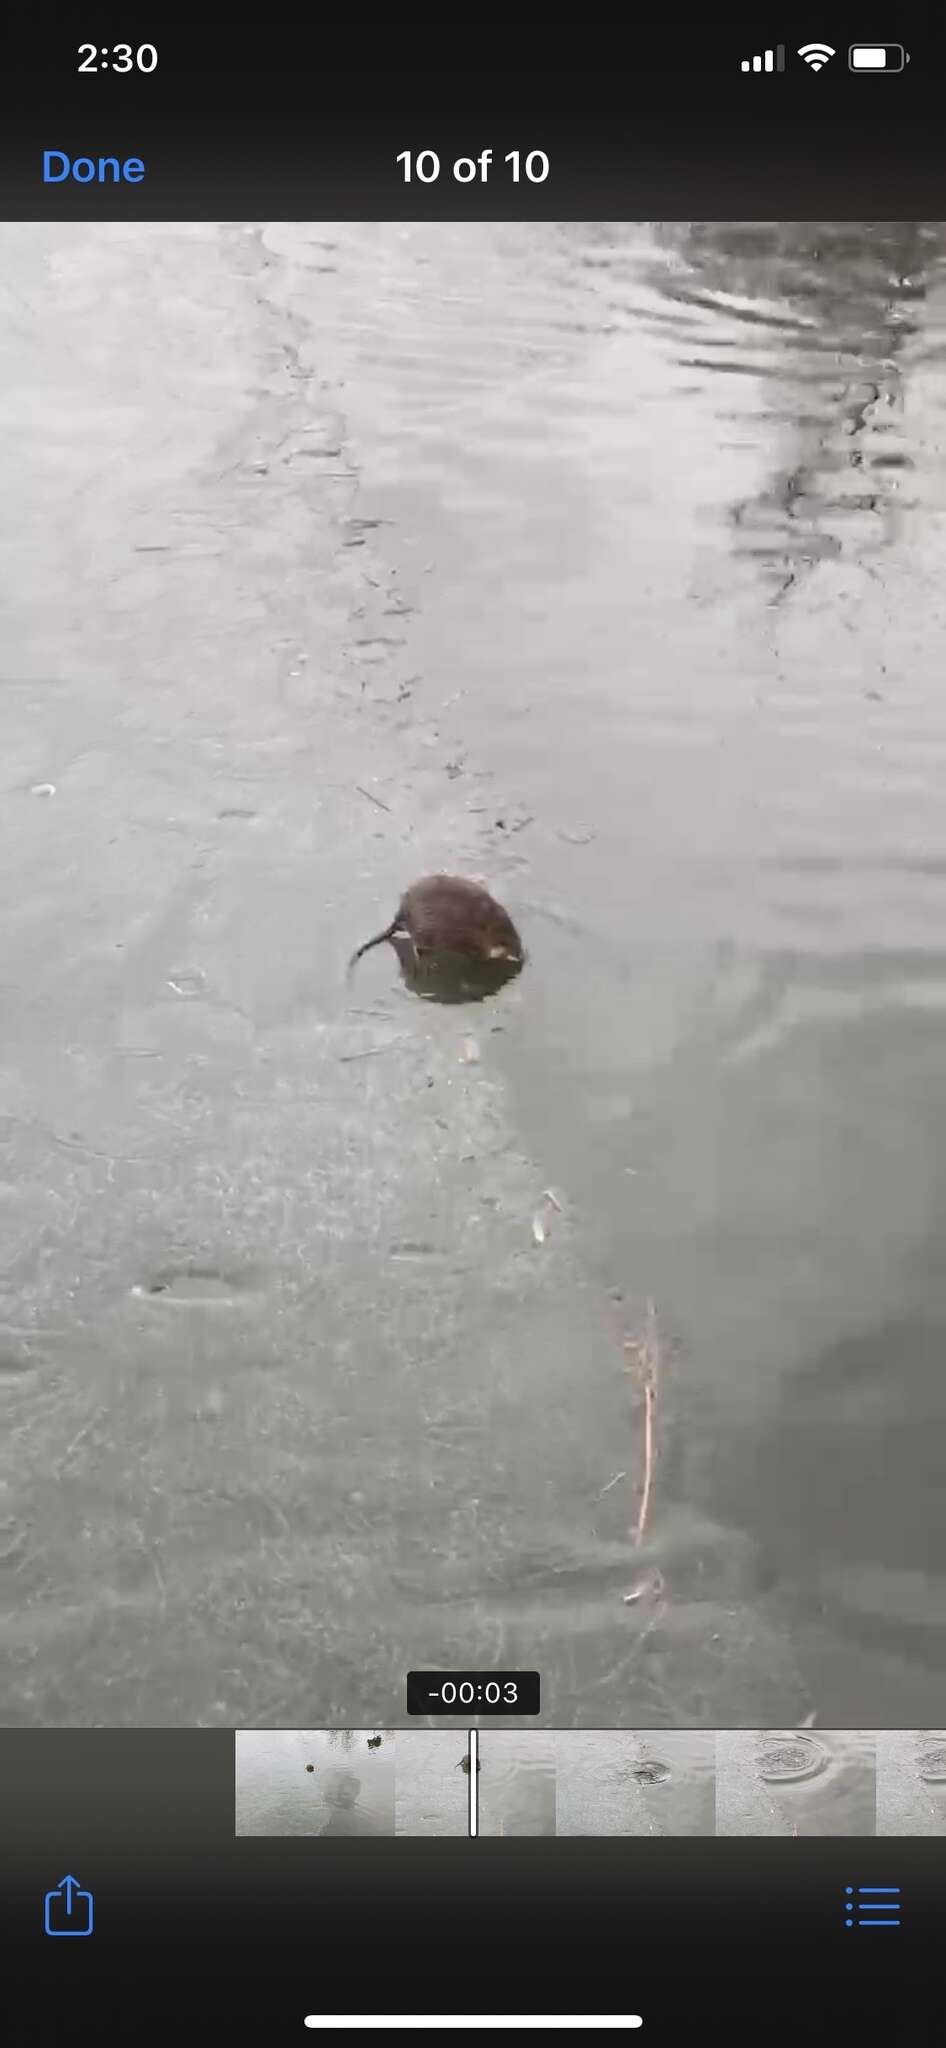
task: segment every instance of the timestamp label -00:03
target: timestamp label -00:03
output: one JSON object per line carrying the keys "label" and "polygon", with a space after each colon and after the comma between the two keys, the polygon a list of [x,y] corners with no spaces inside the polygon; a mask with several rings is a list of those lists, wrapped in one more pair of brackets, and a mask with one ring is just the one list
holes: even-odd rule
{"label": "timestamp label -00:03", "polygon": [[538,1672],[468,1671],[409,1672],[407,1676],[407,1711],[409,1715],[537,1715],[540,1708],[540,1677]]}

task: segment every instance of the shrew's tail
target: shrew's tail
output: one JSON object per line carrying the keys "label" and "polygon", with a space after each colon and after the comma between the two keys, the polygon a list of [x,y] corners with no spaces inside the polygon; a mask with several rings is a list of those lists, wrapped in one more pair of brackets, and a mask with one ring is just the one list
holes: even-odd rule
{"label": "shrew's tail", "polygon": [[392,939],[400,928],[400,921],[397,916],[389,927],[359,947],[352,955],[347,967],[347,977],[350,977],[355,966],[359,959],[369,950]]}

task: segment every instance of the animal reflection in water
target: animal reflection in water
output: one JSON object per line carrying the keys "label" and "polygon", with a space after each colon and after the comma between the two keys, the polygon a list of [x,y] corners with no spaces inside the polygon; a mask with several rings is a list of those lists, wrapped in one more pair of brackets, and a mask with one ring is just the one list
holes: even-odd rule
{"label": "animal reflection in water", "polygon": [[459,1004],[483,1000],[496,993],[521,971],[521,963],[471,960],[468,956],[449,952],[418,958],[414,955],[408,941],[392,941],[398,954],[402,979],[411,992],[421,999],[446,1004]]}
{"label": "animal reflection in water", "polygon": [[479,1001],[495,993],[521,970],[526,958],[522,941],[506,910],[480,885],[458,877],[434,875],[415,883],[404,893],[392,924],[357,949],[349,964],[349,977],[357,961],[372,947],[388,942],[397,954],[404,983],[419,998],[444,1003]]}

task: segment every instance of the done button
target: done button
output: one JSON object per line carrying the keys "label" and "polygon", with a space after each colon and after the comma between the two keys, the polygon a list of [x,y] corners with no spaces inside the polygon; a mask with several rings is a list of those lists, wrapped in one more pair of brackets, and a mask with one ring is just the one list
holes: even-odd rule
{"label": "done button", "polygon": [[143,160],[137,157],[129,157],[123,160],[113,157],[101,156],[95,159],[83,155],[72,159],[65,151],[47,150],[43,152],[43,183],[58,184],[71,179],[82,184],[115,184],[123,182],[140,183],[146,174]]}

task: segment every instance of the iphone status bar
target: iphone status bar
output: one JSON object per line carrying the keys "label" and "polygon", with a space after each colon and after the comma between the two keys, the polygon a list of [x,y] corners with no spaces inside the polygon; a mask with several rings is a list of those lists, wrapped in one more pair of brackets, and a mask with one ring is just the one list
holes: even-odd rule
{"label": "iphone status bar", "polygon": [[20,26],[0,80],[5,138],[5,214],[11,218],[337,218],[838,217],[931,217],[941,213],[939,54],[944,39],[934,31],[913,43],[793,39],[777,25],[756,39],[702,29],[676,39],[645,29],[605,69],[570,61],[556,69],[552,46],[524,50],[526,69],[505,46],[499,66],[487,47],[451,69],[404,68],[405,56],[357,67],[306,29],[259,40],[196,34],[167,39],[152,28],[116,41],[29,38]]}

